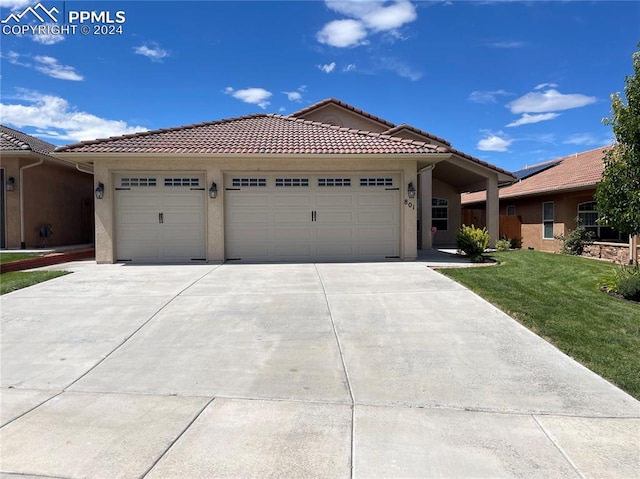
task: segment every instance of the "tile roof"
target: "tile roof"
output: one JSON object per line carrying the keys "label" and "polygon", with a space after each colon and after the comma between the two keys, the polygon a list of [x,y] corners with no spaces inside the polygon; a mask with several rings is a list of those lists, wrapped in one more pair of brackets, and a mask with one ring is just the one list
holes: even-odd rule
{"label": "tile roof", "polygon": [[32,151],[43,154],[51,153],[56,147],[56,146],[52,144],[8,127],[0,124],[0,151]]}
{"label": "tile roof", "polygon": [[[569,190],[594,187],[600,181],[604,166],[604,153],[611,147],[599,147],[599,148],[557,159],[557,164],[536,174],[525,178],[509,186],[498,189],[500,199],[507,198],[523,197]],[[462,203],[467,204],[486,201],[486,191],[471,193],[462,194]]]}
{"label": "tile roof", "polygon": [[398,132],[404,129],[408,130],[422,136],[424,136],[444,144],[448,146],[452,146],[450,142],[442,138],[429,133],[425,131],[404,123],[383,132],[385,134],[394,135]]}
{"label": "tile roof", "polygon": [[397,126],[393,123],[364,111],[349,104],[335,98],[328,98],[295,112],[291,113],[288,117],[298,117],[303,116],[308,113],[330,104],[335,104],[340,106],[343,108],[380,123],[391,128]]}
{"label": "tile roof", "polygon": [[121,136],[82,142],[57,148],[55,152],[88,153],[150,153],[179,154],[183,153],[200,154],[370,154],[450,153],[447,148],[418,141],[300,119],[272,114],[257,114],[242,117],[137,133]]}

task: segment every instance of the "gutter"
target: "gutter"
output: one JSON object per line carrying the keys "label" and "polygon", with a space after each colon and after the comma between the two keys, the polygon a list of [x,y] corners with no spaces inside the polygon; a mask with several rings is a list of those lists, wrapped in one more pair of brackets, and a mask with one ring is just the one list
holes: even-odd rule
{"label": "gutter", "polygon": [[24,187],[23,174],[24,170],[38,166],[44,163],[44,158],[41,158],[38,162],[28,165],[21,167],[19,171],[19,177],[20,199],[19,197],[20,205],[20,248],[25,250],[26,246],[25,242],[24,207]]}

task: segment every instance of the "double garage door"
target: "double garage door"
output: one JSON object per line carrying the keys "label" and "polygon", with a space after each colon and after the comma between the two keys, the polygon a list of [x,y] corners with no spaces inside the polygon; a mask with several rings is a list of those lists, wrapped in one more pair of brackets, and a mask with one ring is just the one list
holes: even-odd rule
{"label": "double garage door", "polygon": [[378,260],[399,257],[400,225],[400,203],[399,177],[392,175],[282,175],[234,175],[225,178],[225,248],[227,261],[323,261]]}
{"label": "double garage door", "polygon": [[[400,257],[400,181],[397,175],[314,174],[310,175],[282,174],[261,175],[253,173],[224,176],[224,220],[225,260],[230,261],[255,262],[381,260]],[[124,174],[116,176],[115,201],[115,253],[117,261],[152,262],[196,262],[206,260],[206,202],[221,201],[208,199],[204,174],[150,174]]]}

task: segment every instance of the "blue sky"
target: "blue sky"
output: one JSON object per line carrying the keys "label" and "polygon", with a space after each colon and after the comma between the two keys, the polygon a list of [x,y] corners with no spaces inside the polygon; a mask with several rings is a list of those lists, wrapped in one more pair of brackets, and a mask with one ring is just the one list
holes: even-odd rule
{"label": "blue sky", "polygon": [[[170,127],[261,112],[287,114],[331,96],[393,122],[409,124],[450,140],[457,149],[509,170],[608,144],[612,139],[611,130],[600,123],[610,110],[609,94],[624,89],[624,76],[633,73],[631,56],[640,40],[640,2],[514,1],[479,2],[343,1],[225,1],[116,1],[41,1],[46,10],[58,9],[59,24],[76,25],[76,32],[59,35],[17,35],[3,30],[1,44],[0,122],[57,144],[62,144],[149,129]],[[0,0],[2,20],[36,3],[22,0]],[[69,23],[69,12],[104,12],[99,19]],[[30,11],[19,20],[9,19],[4,25],[40,25]],[[94,29],[122,29],[106,35],[94,34]],[[90,25],[90,34],[83,35],[79,28]]]}

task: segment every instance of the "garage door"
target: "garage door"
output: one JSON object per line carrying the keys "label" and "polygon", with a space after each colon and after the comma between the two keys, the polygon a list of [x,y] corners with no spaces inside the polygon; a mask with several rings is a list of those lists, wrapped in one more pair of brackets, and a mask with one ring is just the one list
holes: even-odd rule
{"label": "garage door", "polygon": [[398,175],[287,175],[239,176],[225,176],[225,248],[227,260],[250,261],[324,261],[379,260],[399,257],[400,225],[400,202],[399,179]]}
{"label": "garage door", "polygon": [[204,177],[199,175],[180,174],[162,175],[153,174],[137,175],[121,175],[116,178],[115,204],[116,208],[116,260],[121,261],[148,262],[188,262],[205,260],[205,223],[204,219],[205,199]]}

